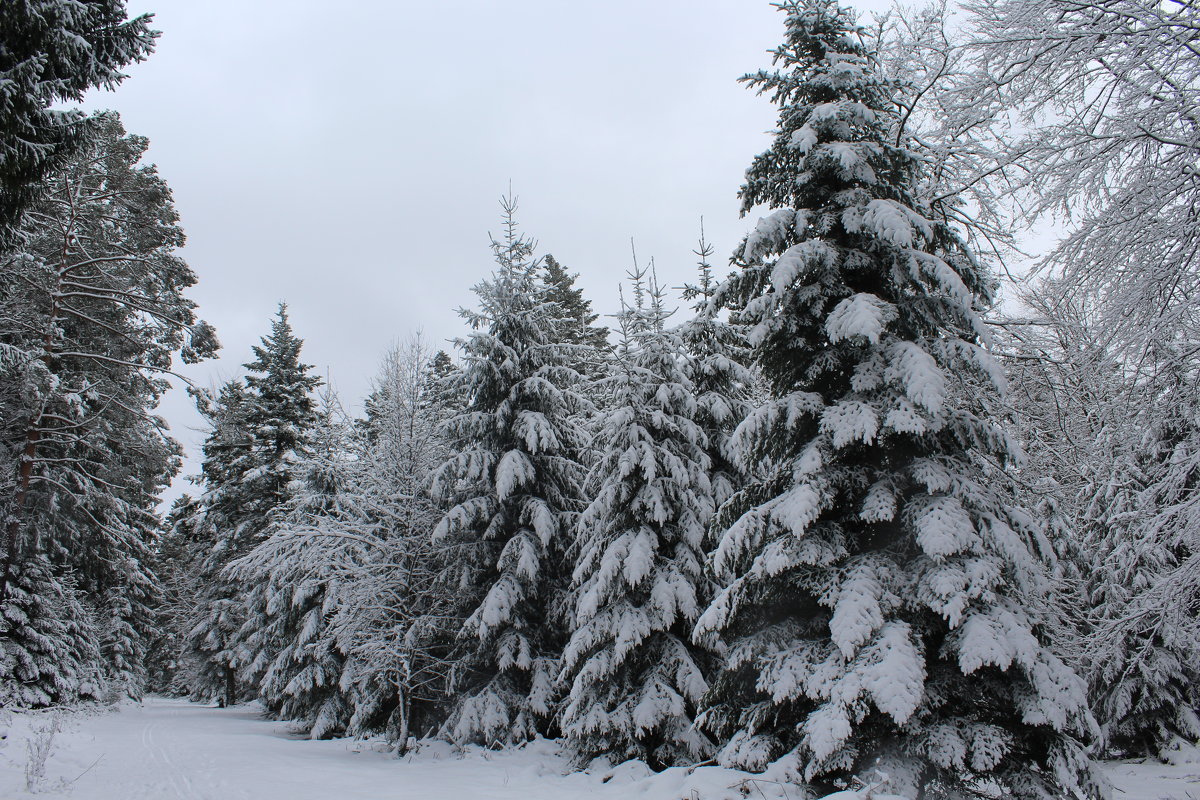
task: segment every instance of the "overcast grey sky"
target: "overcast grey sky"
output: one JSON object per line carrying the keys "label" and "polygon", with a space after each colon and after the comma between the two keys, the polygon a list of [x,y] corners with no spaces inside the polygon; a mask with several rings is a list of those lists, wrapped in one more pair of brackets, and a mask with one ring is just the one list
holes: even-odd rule
{"label": "overcast grey sky", "polygon": [[[95,94],[88,106],[119,110],[128,131],[150,138],[149,156],[171,187],[189,240],[184,255],[200,278],[191,295],[222,338],[222,359],[186,370],[201,385],[236,376],[282,299],[305,346],[304,359],[329,375],[348,407],[356,411],[387,345],[420,328],[436,348],[466,330],[453,309],[474,304],[470,288],[491,271],[488,231],[498,231],[498,199],[512,181],[523,229],[575,273],[598,313],[615,311],[618,284],[629,265],[631,236],[642,259],[654,258],[663,284],[675,287],[692,276],[700,216],[721,267],[753,219],[739,219],[736,193],[750,159],[767,145],[775,108],[736,82],[738,76],[769,64],[768,50],[781,41],[783,16],[764,0],[612,0],[584,3],[555,0],[346,0],[129,0],[130,14],[152,12],[161,35],[157,51],[116,92]],[[194,473],[204,432],[184,392],[174,391],[161,408],[191,456],[184,473]],[[862,15],[889,7],[885,0],[855,3]]]}

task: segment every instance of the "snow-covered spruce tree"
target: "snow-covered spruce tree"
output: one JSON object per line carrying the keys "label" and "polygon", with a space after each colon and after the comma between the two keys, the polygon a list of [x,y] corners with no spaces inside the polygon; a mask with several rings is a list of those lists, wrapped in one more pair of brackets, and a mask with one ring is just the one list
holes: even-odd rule
{"label": "snow-covered spruce tree", "polygon": [[599,409],[603,406],[606,394],[599,383],[607,374],[613,350],[608,340],[608,328],[596,325],[599,316],[593,311],[591,301],[584,297],[583,290],[574,284],[579,275],[569,273],[552,255],[548,254],[542,260],[543,268],[541,276],[547,288],[547,299],[557,305],[560,321],[553,340],[579,347],[579,352],[587,355],[588,360],[573,365],[585,377],[579,388],[589,402]]}
{"label": "snow-covered spruce tree", "polygon": [[179,533],[196,539],[197,558],[184,566],[190,571],[186,582],[198,587],[198,593],[179,609],[187,617],[180,621],[186,631],[179,659],[188,694],[195,700],[207,700],[224,695],[229,702],[237,691],[227,649],[241,624],[240,606],[228,588],[218,582],[219,571],[227,561],[220,532],[238,526],[241,516],[238,494],[233,490],[239,485],[247,463],[244,456],[250,447],[250,434],[246,426],[248,399],[245,384],[236,378],[225,383],[213,398],[209,392],[194,391],[198,409],[208,422],[210,432],[202,447],[203,457],[200,481],[203,492],[196,505],[194,517],[176,523],[187,528]]}
{"label": "snow-covered spruce tree", "polygon": [[[316,406],[313,392],[322,382],[320,378],[309,374],[312,365],[302,364],[299,357],[303,341],[295,336],[288,319],[286,305],[281,303],[270,335],[253,348],[255,359],[245,365],[248,396],[245,424],[250,437],[250,449],[244,456],[251,468],[244,471],[242,480],[253,507],[243,509],[244,514],[257,516],[260,525],[290,498],[290,485],[296,474],[295,466],[310,452],[313,429],[317,423]],[[245,531],[253,535],[259,531]]]}
{"label": "snow-covered spruce tree", "polygon": [[621,337],[611,376],[605,382],[612,396],[595,446],[600,456],[588,479],[590,505],[578,519],[577,530],[581,553],[574,575],[577,595],[574,629],[563,656],[564,675],[572,684],[562,715],[561,728],[580,760],[603,755],[616,762],[638,757],[656,769],[698,760],[710,754],[712,744],[692,725],[714,655],[688,641],[697,616],[712,596],[712,585],[705,571],[703,541],[713,510],[705,434],[694,421],[698,406],[683,363],[683,340],[665,327],[664,296],[654,276],[636,268],[630,275],[640,302],[619,314]]}
{"label": "snow-covered spruce tree", "polygon": [[338,516],[356,479],[351,424],[334,392],[327,386],[320,394],[315,423],[309,436],[310,445],[293,469],[297,476],[287,502],[277,510],[266,539],[245,555],[225,567],[222,578],[243,588],[246,616],[233,649],[241,666],[237,678],[252,688],[271,714],[305,724],[311,738],[325,738],[344,729],[350,710],[338,686],[345,658],[326,633],[327,622],[337,604],[336,585],[331,585],[324,549],[305,534],[325,523],[325,518]]}
{"label": "snow-covered spruce tree", "polygon": [[71,581],[56,574],[43,556],[27,559],[20,570],[11,576],[5,597],[3,651],[0,669],[0,707],[11,708],[41,707],[103,699],[107,689],[99,645],[100,635],[98,623],[85,595]]}
{"label": "snow-covered spruce tree", "polygon": [[728,502],[717,522],[725,529],[713,562],[727,584],[697,623],[699,640],[720,637],[729,644],[728,662],[711,689],[703,724],[724,742],[720,762],[759,770],[772,763],[820,792],[862,780],[909,798],[1005,795],[1049,800],[1071,792],[1097,794],[1079,736],[1088,720],[1083,682],[1048,648],[1029,612],[1047,583],[1032,547],[1030,518],[1008,502],[1001,471],[983,466],[1011,459],[1011,444],[989,411],[982,385],[1000,380],[980,342],[986,337],[976,309],[987,299],[986,276],[937,213],[913,198],[921,163],[893,140],[892,86],[878,78],[868,40],[849,13],[828,0],[781,2],[786,18],[786,41],[775,51],[776,71],[761,71],[744,79],[780,105],[779,131],[771,148],[754,160],[741,193],[745,212],[762,203],[774,209],[747,238],[735,257],[742,269],[721,287],[715,299],[753,327],[749,338],[774,397],[739,426],[734,441],[743,462],[766,472]]}
{"label": "snow-covered spruce tree", "polygon": [[592,311],[591,301],[585,298],[582,289],[575,286],[576,274],[570,274],[552,255],[548,254],[543,258],[543,279],[548,289],[547,298],[559,306],[559,316],[564,320],[556,337],[564,343],[588,346],[598,358],[594,364],[588,365],[586,372],[589,376],[600,376],[605,370],[603,359],[611,350],[608,341],[608,328],[595,325],[598,315]]}
{"label": "snow-covered spruce tree", "polygon": [[237,691],[236,672],[248,662],[236,649],[236,633],[246,621],[245,587],[219,576],[224,566],[249,552],[267,536],[268,528],[291,497],[290,486],[309,450],[316,414],[312,390],[322,382],[299,357],[303,342],[292,332],[285,305],[281,304],[270,335],[254,348],[255,360],[244,365],[248,372],[244,392],[231,385],[223,392],[213,432],[214,457],[210,468],[207,443],[201,528],[212,545],[202,567],[207,591],[198,606],[198,619],[189,636],[191,649],[206,661],[201,685],[192,688],[194,696],[223,697],[228,703],[247,693]]}
{"label": "snow-covered spruce tree", "polygon": [[466,400],[460,393],[462,368],[447,352],[439,350],[422,369],[421,407],[424,413],[439,420],[438,425],[456,414],[464,408]]}
{"label": "snow-covered spruce tree", "polygon": [[[439,350],[430,360],[423,373],[425,385],[429,387],[422,393],[427,396],[426,403],[437,403],[449,399],[449,390],[444,393],[438,391],[443,383],[453,385],[459,368],[454,362],[452,357],[443,350]],[[434,392],[436,396],[431,396],[429,392]]]}
{"label": "snow-covered spruce tree", "polygon": [[[6,655],[0,681],[17,680],[28,697],[38,696],[42,684],[54,702],[70,702],[55,671],[76,669],[54,657],[35,664],[30,646],[43,653],[56,625],[33,609],[70,608],[83,597],[92,613],[69,612],[79,626],[92,617],[106,671],[117,689],[137,697],[144,681],[144,653],[151,633],[153,578],[149,571],[150,546],[157,531],[156,496],[178,467],[178,448],[153,410],[169,385],[164,377],[178,352],[187,362],[210,353],[216,345],[211,329],[193,318],[194,304],[182,294],[196,278],[175,252],[183,240],[169,191],[152,166],[138,164],[148,144],[144,138],[126,135],[115,114],[93,119],[94,137],[43,183],[15,241],[0,260],[0,476],[0,607],[12,599],[26,610],[5,612],[0,636]],[[75,600],[27,605],[35,585],[42,585],[50,596]],[[24,599],[10,598],[8,587],[20,585]]]}
{"label": "snow-covered spruce tree", "polygon": [[151,52],[157,32],[149,30],[151,14],[127,20],[124,0],[92,0],[83,4],[61,0],[24,0],[0,4],[0,86],[4,87],[0,100],[0,241],[7,238],[27,207],[37,198],[40,183],[63,164],[93,130],[97,117],[85,118],[81,112],[52,107],[63,101],[80,101],[91,88],[114,88],[124,77],[120,68],[143,59]]}
{"label": "snow-covered spruce tree", "polygon": [[260,699],[277,715],[303,724],[312,738],[382,731],[403,748],[414,724],[427,733],[435,704],[444,700],[444,651],[450,638],[444,628],[451,615],[436,587],[440,559],[430,536],[439,517],[427,491],[429,472],[444,458],[436,428],[442,411],[433,398],[428,355],[419,342],[390,352],[366,404],[369,418],[352,425],[328,394],[323,402],[310,453],[301,466],[298,490],[279,515],[266,540],[225,568],[224,577],[250,587],[246,617],[238,636],[239,678],[257,686]]}
{"label": "snow-covered spruce tree", "polygon": [[679,326],[678,333],[688,357],[684,364],[696,398],[696,413],[694,419],[704,433],[709,464],[708,470],[714,507],[719,508],[742,486],[742,476],[730,444],[732,433],[749,412],[757,378],[747,366],[752,358],[746,339],[746,327],[719,318],[711,303],[718,285],[708,261],[714,249],[705,239],[702,224],[697,254],[698,284],[684,286],[684,298],[695,301],[695,316]]}
{"label": "snow-covered spruce tree", "polygon": [[481,310],[461,312],[476,331],[460,344],[464,359],[460,391],[468,398],[466,407],[446,424],[452,455],[434,476],[433,493],[448,509],[434,535],[453,551],[447,590],[458,597],[465,624],[453,682],[457,700],[446,732],[455,738],[495,745],[520,742],[552,731],[559,692],[556,682],[567,631],[571,530],[581,506],[583,433],[578,420],[588,403],[575,389],[581,378],[574,365],[587,363],[585,347],[555,341],[563,322],[560,308],[548,299],[532,243],[517,232],[514,199],[503,199],[505,236],[492,242],[497,266],[491,278],[475,287]]}

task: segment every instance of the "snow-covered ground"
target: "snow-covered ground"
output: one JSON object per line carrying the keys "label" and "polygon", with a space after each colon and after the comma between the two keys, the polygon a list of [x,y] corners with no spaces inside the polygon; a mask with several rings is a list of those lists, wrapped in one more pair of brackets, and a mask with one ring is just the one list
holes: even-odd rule
{"label": "snow-covered ground", "polygon": [[[313,741],[290,736],[287,724],[262,719],[255,705],[223,710],[166,698],[149,698],[144,704],[124,704],[118,711],[59,714],[60,728],[51,742],[42,777],[26,775],[31,764],[30,743],[44,742],[53,717],[47,713],[12,715],[0,720],[0,731],[9,731],[0,753],[0,799],[30,797],[29,784],[40,797],[70,797],[79,800],[498,800],[572,800],[579,797],[606,800],[732,800],[746,797],[795,799],[800,793],[766,781],[746,782],[749,775],[710,767],[692,771],[677,768],[655,775],[639,765],[627,764],[610,771],[568,774],[568,764],[552,742],[539,742],[516,752],[457,751],[443,744],[426,745],[420,752],[399,761],[379,744],[349,740]],[[1124,762],[1108,765],[1117,788],[1115,800],[1200,800],[1200,760],[1194,750],[1177,765]]]}

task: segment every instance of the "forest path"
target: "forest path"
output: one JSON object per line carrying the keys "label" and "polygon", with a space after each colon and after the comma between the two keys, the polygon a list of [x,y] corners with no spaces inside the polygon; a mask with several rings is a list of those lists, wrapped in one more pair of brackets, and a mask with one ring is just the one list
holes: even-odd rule
{"label": "forest path", "polygon": [[[46,764],[46,778],[38,783],[38,797],[69,797],[75,800],[405,800],[551,800],[591,796],[586,788],[567,786],[578,781],[558,774],[564,765],[556,759],[529,757],[488,770],[478,757],[462,759],[449,752],[423,754],[412,763],[399,760],[376,743],[351,740],[313,741],[290,734],[288,723],[264,719],[256,704],[224,709],[169,698],[149,697],[142,703],[130,703],[111,713],[65,715]],[[29,759],[25,744],[31,731],[46,724],[47,716],[31,714],[32,719],[16,719],[8,747],[0,752],[0,798],[26,797],[25,767]]]}
{"label": "forest path", "polygon": [[[264,719],[257,704],[221,709],[171,698],[151,697],[142,703],[127,703],[112,711],[61,713],[43,778],[27,783],[28,742],[53,719],[45,713],[5,715],[0,711],[0,733],[8,732],[7,740],[0,740],[0,800],[35,797],[80,800],[578,800],[674,800],[697,797],[720,800],[744,797],[736,787],[748,777],[755,778],[751,796],[779,800],[795,800],[797,788],[757,781],[757,777],[712,767],[689,770],[679,768],[652,775],[641,765],[630,762],[610,771],[565,774],[570,766],[554,742],[539,741],[519,750],[499,753],[471,748],[465,755],[442,743],[424,743],[419,754],[401,760],[377,742],[348,740],[314,741],[292,735],[288,723]],[[1200,800],[1200,751],[1188,749],[1174,766],[1153,762],[1110,762],[1104,766],[1116,789],[1113,800]]]}

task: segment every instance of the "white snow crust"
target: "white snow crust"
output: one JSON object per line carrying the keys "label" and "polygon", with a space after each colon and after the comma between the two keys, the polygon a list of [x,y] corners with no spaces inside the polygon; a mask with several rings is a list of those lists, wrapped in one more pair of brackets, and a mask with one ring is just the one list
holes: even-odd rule
{"label": "white snow crust", "polygon": [[[800,792],[772,770],[759,775],[719,767],[675,768],[655,774],[638,761],[612,767],[597,763],[584,772],[572,772],[569,761],[556,742],[539,740],[517,750],[496,752],[473,747],[459,749],[440,742],[421,742],[416,751],[399,759],[379,741],[337,740],[315,741],[290,733],[288,723],[264,719],[257,704],[220,709],[175,699],[152,697],[141,703],[125,703],[115,710],[60,712],[61,730],[56,736],[35,794],[26,790],[27,741],[50,720],[46,712],[0,716],[0,732],[9,734],[0,747],[0,798],[71,798],[75,800],[423,800],[571,800],[586,798],[605,800],[744,800],[745,796],[768,800],[800,797]],[[1176,754],[1171,765],[1148,761],[1109,762],[1105,769],[1123,800],[1182,800],[1200,795],[1200,751],[1189,747]],[[824,800],[866,800],[863,792],[843,791]],[[897,800],[878,789],[872,800]]]}

